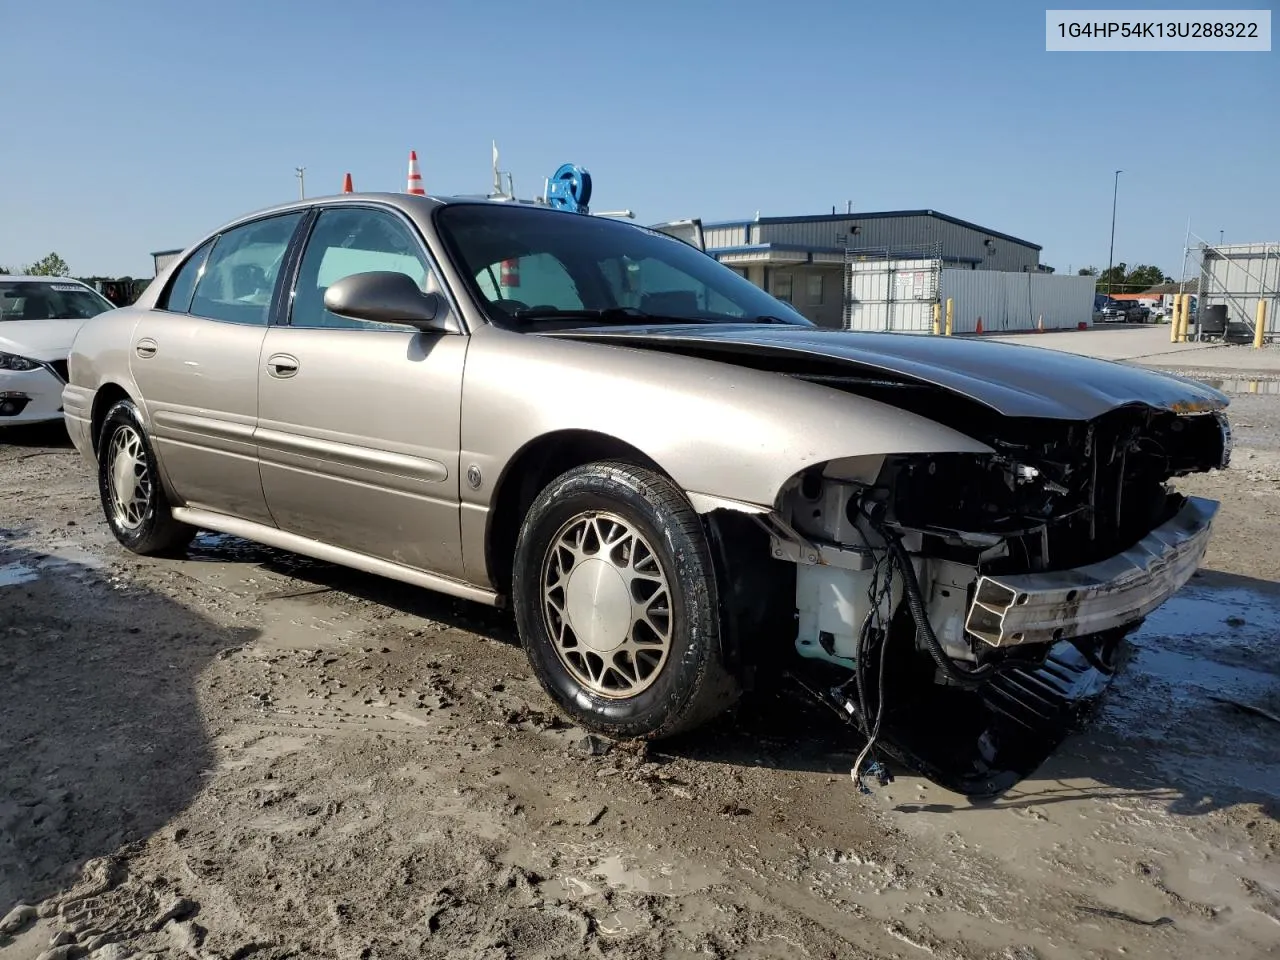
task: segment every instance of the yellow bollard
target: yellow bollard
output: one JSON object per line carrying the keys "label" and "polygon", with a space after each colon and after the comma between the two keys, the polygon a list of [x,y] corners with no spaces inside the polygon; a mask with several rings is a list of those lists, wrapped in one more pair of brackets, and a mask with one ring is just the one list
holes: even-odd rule
{"label": "yellow bollard", "polygon": [[1254,349],[1261,349],[1263,346],[1266,322],[1266,301],[1260,298],[1257,305],[1255,322],[1254,341]]}
{"label": "yellow bollard", "polygon": [[945,326],[945,336],[952,336],[953,330],[953,298],[947,298],[946,303]]}
{"label": "yellow bollard", "polygon": [[1178,343],[1178,338],[1179,327],[1181,320],[1181,314],[1183,306],[1183,294],[1176,294],[1174,300],[1171,324],[1170,343]]}
{"label": "yellow bollard", "polygon": [[933,335],[940,335],[941,331],[941,304],[936,302],[933,305]]}

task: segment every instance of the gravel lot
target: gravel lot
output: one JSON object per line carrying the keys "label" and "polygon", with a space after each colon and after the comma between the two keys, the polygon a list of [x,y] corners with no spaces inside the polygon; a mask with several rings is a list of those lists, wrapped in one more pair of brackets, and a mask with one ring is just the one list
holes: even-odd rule
{"label": "gravel lot", "polygon": [[1094,726],[1071,739],[1036,775],[996,802],[977,806],[908,774],[861,796],[848,777],[859,744],[821,715],[788,698],[757,696],[709,729],[646,750],[595,740],[556,717],[528,670],[509,618],[489,610],[220,536],[202,535],[186,560],[152,561],[122,553],[101,520],[94,480],[59,429],[20,432],[0,439],[0,917],[0,955],[17,960],[40,957],[351,958],[664,957],[1253,958],[1280,954],[1280,472],[1280,396],[1234,397],[1237,451],[1232,469],[1186,482],[1185,490],[1222,499],[1225,508],[1203,571],[1133,639],[1129,662]]}

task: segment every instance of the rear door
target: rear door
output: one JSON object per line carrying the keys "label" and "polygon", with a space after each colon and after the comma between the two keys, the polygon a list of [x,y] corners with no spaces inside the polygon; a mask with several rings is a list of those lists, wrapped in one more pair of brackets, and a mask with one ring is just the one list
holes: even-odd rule
{"label": "rear door", "polygon": [[131,345],[130,368],[146,406],[158,458],[179,498],[189,505],[258,522],[272,523],[262,489],[253,434],[257,422],[260,355],[274,301],[282,295],[285,252],[306,211],[264,217],[229,229],[200,247],[178,271],[154,310],[145,314],[136,327]]}
{"label": "rear door", "polygon": [[326,287],[348,274],[387,269],[408,274],[425,291],[442,291],[417,231],[399,214],[387,209],[344,204],[320,210],[304,248],[285,323],[268,329],[258,370],[259,418],[256,440],[260,454],[262,486],[273,518],[282,530],[416,569],[462,578],[458,474],[461,385],[468,338],[462,333],[420,332],[408,327],[345,319],[323,308]]}

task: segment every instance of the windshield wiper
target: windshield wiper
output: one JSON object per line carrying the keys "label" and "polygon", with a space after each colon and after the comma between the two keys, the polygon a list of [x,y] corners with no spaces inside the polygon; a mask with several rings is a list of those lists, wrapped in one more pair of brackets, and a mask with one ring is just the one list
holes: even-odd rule
{"label": "windshield wiper", "polygon": [[715,322],[700,318],[652,314],[634,307],[611,307],[598,309],[520,308],[513,313],[512,317],[517,320],[560,319],[572,320],[581,319],[606,323],[663,322],[688,323],[702,323]]}
{"label": "windshield wiper", "polygon": [[792,322],[776,316],[770,315],[760,315],[752,318],[747,322],[773,324],[778,324],[792,326],[797,325]]}

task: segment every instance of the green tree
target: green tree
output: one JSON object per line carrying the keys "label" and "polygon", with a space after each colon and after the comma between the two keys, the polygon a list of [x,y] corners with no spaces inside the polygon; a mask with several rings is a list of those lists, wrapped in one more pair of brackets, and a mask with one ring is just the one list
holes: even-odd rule
{"label": "green tree", "polygon": [[44,276],[69,276],[70,270],[66,262],[54,251],[43,258],[25,267],[25,274]]}
{"label": "green tree", "polygon": [[1132,269],[1125,278],[1126,289],[1130,292],[1140,292],[1170,280],[1160,268],[1152,265],[1139,265]]}
{"label": "green tree", "polygon": [[1100,292],[1105,292],[1109,289],[1113,292],[1125,292],[1126,265],[1122,263],[1097,274],[1096,289]]}
{"label": "green tree", "polygon": [[0,275],[13,275],[14,271],[10,267],[4,266],[0,266]]}
{"label": "green tree", "polygon": [[1097,276],[1099,272],[1098,268],[1091,266],[1080,268],[1077,272],[1077,276]]}
{"label": "green tree", "polygon": [[1049,265],[1045,264],[1040,264],[1038,269],[1042,272],[1046,273],[1051,274],[1055,273],[1055,268]]}

